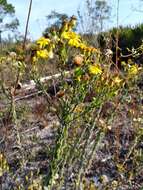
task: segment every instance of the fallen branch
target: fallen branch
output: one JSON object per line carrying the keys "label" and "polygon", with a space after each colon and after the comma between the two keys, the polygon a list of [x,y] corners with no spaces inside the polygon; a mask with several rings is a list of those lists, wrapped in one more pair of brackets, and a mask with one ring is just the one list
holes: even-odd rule
{"label": "fallen branch", "polygon": [[[18,88],[16,92],[15,101],[17,101],[30,98],[38,94],[42,93],[42,91],[37,89],[37,85],[35,81],[33,80],[31,80],[29,84],[20,84],[20,88]],[[62,73],[60,73],[53,75],[44,77],[40,79],[40,83],[43,83],[44,84],[53,79],[53,80],[56,79],[60,78],[62,75]],[[53,85],[55,84],[51,85],[50,85],[48,90],[49,94],[51,91],[51,95],[52,94],[56,93],[54,91],[54,88],[57,87]],[[65,73],[64,71],[64,76],[68,77],[71,76],[72,72],[73,71],[66,71]],[[58,85],[57,86],[58,88]]]}
{"label": "fallen branch", "polygon": [[[25,90],[26,91],[31,90],[36,88],[36,84],[34,80],[31,80],[29,84],[25,84],[21,85],[21,90]],[[49,80],[56,79],[62,76],[62,74],[60,73],[53,75],[44,77],[40,79],[41,84],[42,83],[45,83],[49,81]],[[63,74],[66,75],[67,76],[73,72],[71,71],[67,71]]]}
{"label": "fallen branch", "polygon": [[28,94],[28,95],[23,96],[19,97],[17,97],[13,100],[16,102],[20,101],[21,100],[28,99],[36,96],[37,95],[42,93],[42,91],[36,91],[38,92]]}
{"label": "fallen branch", "polygon": [[[33,80],[32,80],[27,84],[19,84],[19,86],[16,90],[14,100],[16,102],[27,99],[34,97],[37,95],[41,94],[43,92],[37,88],[37,85],[35,81]],[[53,79],[54,81],[54,79],[58,79],[62,76],[64,76],[67,78],[65,79],[70,85],[71,81],[70,79],[69,79],[73,71],[66,71],[63,73],[58,73],[54,75],[43,77],[40,79],[40,82],[44,84]],[[55,84],[53,84],[49,85],[49,89],[48,87],[47,92],[49,95],[50,96],[54,96],[59,91],[60,87],[60,80],[57,80],[59,81]],[[6,103],[1,103],[0,106],[0,110],[2,110],[8,105],[12,103],[8,102]]]}

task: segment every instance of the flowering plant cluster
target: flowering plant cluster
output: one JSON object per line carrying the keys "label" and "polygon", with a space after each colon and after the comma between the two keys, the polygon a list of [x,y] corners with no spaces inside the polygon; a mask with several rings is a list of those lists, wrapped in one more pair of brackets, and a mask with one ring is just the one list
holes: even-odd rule
{"label": "flowering plant cluster", "polygon": [[[111,151],[111,158],[117,171],[122,170],[119,176],[126,177],[123,173],[123,168],[136,146],[137,142],[141,140],[141,135],[136,139],[126,156],[127,160],[119,160],[120,130],[115,131],[115,124],[125,114],[118,114],[129,104],[130,108],[126,115],[129,117],[128,125],[135,123],[137,127],[136,126],[137,134],[141,131],[142,120],[140,116],[140,111],[134,110],[134,104],[131,92],[138,93],[138,99],[142,98],[136,84],[140,74],[143,70],[140,66],[131,62],[126,63],[122,63],[123,68],[120,71],[115,64],[109,60],[111,56],[104,55],[97,48],[89,46],[73,29],[76,24],[76,18],[72,16],[69,20],[65,20],[59,29],[54,29],[49,32],[46,37],[42,37],[33,44],[34,50],[30,56],[32,65],[33,66],[28,74],[29,76],[32,72],[32,77],[40,93],[44,94],[43,98],[44,100],[42,105],[38,105],[35,112],[43,122],[44,130],[47,126],[47,114],[52,113],[56,119],[58,124],[55,124],[54,129],[55,133],[54,142],[48,144],[46,148],[46,157],[48,165],[46,169],[47,174],[38,179],[41,181],[34,180],[33,173],[30,177],[25,176],[26,189],[54,189],[61,190],[63,186],[65,190],[72,176],[73,183],[71,189],[79,189],[82,187],[89,189],[83,181],[91,167],[94,159],[96,159],[96,152],[100,152],[104,151],[109,133],[115,133],[115,138],[114,147],[117,151]],[[4,74],[8,64],[10,76],[14,76],[16,81],[12,88],[9,89],[5,88],[5,82],[2,77],[0,82],[1,88],[10,103],[10,110],[14,127],[16,143],[22,159],[21,166],[25,166],[31,159],[29,155],[25,160],[25,154],[21,145],[21,136],[20,132],[24,130],[19,130],[20,125],[20,114],[17,108],[15,98],[17,84],[20,76],[28,73],[25,72],[30,63],[25,61],[24,53],[20,51],[19,55],[12,52],[6,57],[1,57],[0,62],[0,68]],[[54,79],[50,75],[49,79],[53,81],[54,85],[50,87],[54,91],[54,95],[49,93],[49,84],[45,84],[41,79],[39,70],[37,69],[41,62],[46,62],[48,68],[48,60],[54,59],[56,57],[58,68],[60,72],[57,74],[58,78]],[[4,156],[0,153],[0,178],[4,173],[4,171],[10,171]],[[120,178],[109,182],[107,188],[111,190],[113,183],[117,189],[120,184]],[[68,67],[68,60],[71,52],[73,53],[72,68]],[[101,184],[105,176],[101,176]],[[68,78],[65,71],[68,68]],[[32,88],[36,86],[31,83]],[[107,60],[102,59],[107,56]],[[19,188],[24,189],[23,185]],[[105,185],[103,181],[102,188]],[[44,147],[47,145],[44,142]],[[32,95],[36,94],[35,91]]]}

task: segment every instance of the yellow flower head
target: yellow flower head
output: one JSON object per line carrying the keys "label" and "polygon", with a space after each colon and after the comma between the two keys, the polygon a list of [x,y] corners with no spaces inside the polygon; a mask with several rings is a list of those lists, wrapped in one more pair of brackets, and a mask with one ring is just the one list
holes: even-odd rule
{"label": "yellow flower head", "polygon": [[64,32],[62,35],[63,38],[67,40],[68,40],[68,45],[73,46],[77,48],[80,47],[81,39],[80,41],[80,36],[74,32],[68,31],[70,32]]}
{"label": "yellow flower head", "polygon": [[48,58],[49,54],[47,50],[45,49],[43,50],[38,50],[37,53],[37,57],[40,58],[44,59]]}
{"label": "yellow flower head", "polygon": [[118,84],[123,80],[121,79],[120,79],[117,75],[114,79],[114,82]]}
{"label": "yellow flower head", "polygon": [[80,36],[74,32],[70,31],[68,32],[64,32],[62,35],[63,38],[68,39],[80,39]]}
{"label": "yellow flower head", "polygon": [[89,73],[95,75],[103,73],[102,72],[101,67],[100,69],[99,65],[90,65],[89,68]]}
{"label": "yellow flower head", "polygon": [[129,68],[128,73],[130,75],[136,75],[138,72],[138,66],[137,65],[133,65]]}
{"label": "yellow flower head", "polygon": [[32,60],[33,63],[35,63],[39,60],[38,59],[35,55]]}
{"label": "yellow flower head", "polygon": [[83,50],[85,50],[87,46],[83,43],[80,43],[80,48]]}
{"label": "yellow flower head", "polygon": [[73,46],[77,48],[80,47],[80,41],[77,39],[70,39],[68,43],[70,46]]}
{"label": "yellow flower head", "polygon": [[117,85],[115,86],[119,86],[123,80],[118,76],[114,77],[112,82],[111,85],[112,86]]}
{"label": "yellow flower head", "polygon": [[50,43],[50,39],[43,37],[41,37],[38,41],[37,39],[37,43],[41,49],[42,48],[43,48]]}
{"label": "yellow flower head", "polygon": [[74,113],[81,113],[84,109],[84,104],[82,103],[80,104],[78,104],[74,110]]}

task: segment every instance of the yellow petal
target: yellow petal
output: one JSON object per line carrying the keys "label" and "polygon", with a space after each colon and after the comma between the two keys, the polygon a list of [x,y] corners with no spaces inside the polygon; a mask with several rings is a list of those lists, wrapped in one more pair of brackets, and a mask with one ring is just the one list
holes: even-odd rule
{"label": "yellow petal", "polygon": [[130,75],[136,75],[138,73],[138,69],[137,65],[133,65],[129,68],[128,73]]}
{"label": "yellow petal", "polygon": [[37,57],[39,58],[43,58],[44,59],[48,58],[48,52],[45,48],[44,50],[41,50],[37,51]]}
{"label": "yellow petal", "polygon": [[97,74],[101,74],[102,72],[101,68],[97,65],[91,65],[90,64],[89,69],[90,74],[97,75]]}
{"label": "yellow petal", "polygon": [[43,37],[41,37],[38,41],[37,39],[37,43],[41,49],[42,48],[43,48],[50,43],[50,39]]}

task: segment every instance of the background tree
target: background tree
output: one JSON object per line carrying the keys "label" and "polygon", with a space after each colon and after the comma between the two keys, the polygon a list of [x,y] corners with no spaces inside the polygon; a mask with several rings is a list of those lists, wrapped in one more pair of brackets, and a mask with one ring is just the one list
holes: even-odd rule
{"label": "background tree", "polygon": [[65,19],[66,21],[69,17],[68,15],[63,13],[59,13],[54,10],[50,12],[50,14],[46,16],[47,21],[47,25],[48,25],[46,29],[44,30],[43,35],[45,35],[52,31],[53,29],[56,30],[61,26]]}
{"label": "background tree", "polygon": [[79,25],[81,31],[85,33],[95,34],[99,32],[102,32],[104,28],[105,21],[107,21],[110,17],[111,10],[111,6],[109,6],[106,0],[86,0],[85,3],[83,11],[80,10],[82,9],[78,9]]}
{"label": "background tree", "polygon": [[84,39],[91,45],[97,47],[99,46],[98,41],[98,34],[104,31],[106,22],[111,19],[111,7],[109,4],[109,0],[108,2],[105,0],[85,0],[84,3],[84,7],[79,9],[78,8],[77,14],[78,12],[78,29],[82,35],[83,33],[84,35]]}
{"label": "background tree", "polygon": [[18,19],[14,17],[15,13],[15,9],[13,5],[7,2],[7,0],[0,0],[0,44],[2,40],[1,37],[1,33],[5,31],[13,31],[18,28],[19,23]]}

